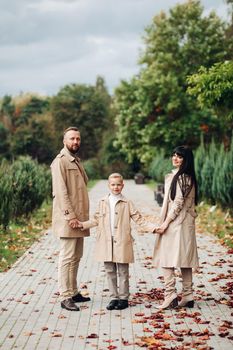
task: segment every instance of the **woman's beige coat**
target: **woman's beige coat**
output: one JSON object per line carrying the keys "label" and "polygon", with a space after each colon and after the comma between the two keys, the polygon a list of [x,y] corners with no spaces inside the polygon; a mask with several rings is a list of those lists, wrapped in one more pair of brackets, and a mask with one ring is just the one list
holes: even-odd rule
{"label": "woman's beige coat", "polygon": [[155,225],[146,221],[135,207],[131,201],[122,196],[115,206],[114,225],[114,233],[112,238],[110,223],[110,209],[108,195],[99,201],[98,208],[93,219],[85,222],[83,222],[83,229],[85,229],[97,226],[96,235],[95,258],[98,261],[124,263],[130,263],[134,262],[133,247],[133,238],[131,234],[131,227],[130,223],[131,219],[137,224],[141,226],[144,231],[152,232],[157,227]]}
{"label": "woman's beige coat", "polygon": [[183,197],[179,183],[177,183],[176,195],[174,201],[171,200],[170,195],[170,186],[176,171],[174,171],[165,177],[165,192],[163,204],[161,212],[161,225],[167,217],[172,220],[164,234],[160,235],[156,233],[155,247],[154,249],[153,260],[155,267],[198,267],[198,259],[195,229],[195,219],[197,215],[195,209],[195,189],[193,188],[186,198]]}
{"label": "woman's beige coat", "polygon": [[65,146],[51,164],[52,177],[53,197],[52,231],[57,237],[80,237],[89,236],[89,230],[82,231],[81,229],[73,229],[68,224],[68,220],[76,218],[81,221],[89,220],[89,202],[87,188],[86,186],[88,179],[84,169],[79,159],[71,155]]}

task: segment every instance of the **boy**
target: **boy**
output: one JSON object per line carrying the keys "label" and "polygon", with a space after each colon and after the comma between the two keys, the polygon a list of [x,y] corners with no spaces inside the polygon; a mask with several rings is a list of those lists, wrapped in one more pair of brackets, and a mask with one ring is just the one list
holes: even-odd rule
{"label": "boy", "polygon": [[[124,197],[121,193],[124,187],[123,178],[119,173],[112,173],[108,179],[108,186],[110,190],[110,194],[100,200],[97,210],[92,220],[79,223],[81,228],[85,230],[92,227],[97,226],[96,242],[95,249],[95,257],[97,261],[103,261],[107,276],[111,299],[107,307],[108,310],[121,310],[128,307],[129,289],[129,263],[134,262],[133,249],[133,238],[131,234],[130,220],[132,219],[146,231],[154,232],[156,228],[155,224],[147,223],[140,213],[135,208],[132,202]],[[117,273],[119,280],[119,286],[117,282]]]}

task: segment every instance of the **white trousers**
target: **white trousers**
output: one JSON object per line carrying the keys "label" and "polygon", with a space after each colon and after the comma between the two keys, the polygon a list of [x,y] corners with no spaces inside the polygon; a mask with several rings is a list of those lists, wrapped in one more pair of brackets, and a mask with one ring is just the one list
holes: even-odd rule
{"label": "white trousers", "polygon": [[82,236],[78,238],[60,238],[60,249],[58,265],[58,282],[60,297],[61,301],[71,297],[78,293],[77,280],[77,274],[80,260],[83,254],[83,244],[84,240]]}

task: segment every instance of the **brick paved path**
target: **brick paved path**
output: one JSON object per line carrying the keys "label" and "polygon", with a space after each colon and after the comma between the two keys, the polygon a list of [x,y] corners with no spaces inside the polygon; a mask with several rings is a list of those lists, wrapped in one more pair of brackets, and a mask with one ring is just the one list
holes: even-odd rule
{"label": "brick paved path", "polygon": [[[85,253],[80,266],[78,277],[82,292],[91,296],[91,302],[81,304],[81,312],[69,312],[60,308],[57,293],[57,270],[58,242],[50,232],[46,235],[25,254],[9,272],[0,275],[0,350],[16,349],[39,350],[52,349],[56,350],[67,349],[86,350],[97,349],[101,350],[122,349],[129,350],[145,348],[152,349],[217,349],[228,350],[232,349],[232,330],[230,302],[232,295],[232,256],[211,237],[198,234],[198,243],[201,266],[200,271],[195,274],[195,293],[196,305],[194,309],[170,310],[160,312],[155,308],[156,298],[161,296],[163,285],[160,270],[152,268],[151,258],[155,236],[151,234],[136,234],[134,225],[135,246],[134,246],[136,262],[130,266],[131,307],[122,311],[107,311],[105,307],[108,301],[107,283],[102,265],[92,261],[92,254],[94,242],[94,229],[92,236],[85,240]],[[153,198],[153,192],[144,185],[135,185],[133,181],[126,181],[124,192],[144,214],[150,216],[158,213],[159,209]],[[98,201],[106,192],[106,181],[101,181],[90,191],[91,207],[92,213]],[[177,286],[179,291],[181,286],[179,280]]]}

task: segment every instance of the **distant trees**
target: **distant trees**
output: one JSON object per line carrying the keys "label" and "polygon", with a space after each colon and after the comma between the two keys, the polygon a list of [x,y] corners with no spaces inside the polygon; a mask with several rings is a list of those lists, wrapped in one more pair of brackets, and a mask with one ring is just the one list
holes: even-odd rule
{"label": "distant trees", "polygon": [[0,111],[0,133],[2,136],[0,143],[0,158],[13,159],[20,155],[29,155],[41,162],[49,162],[55,154],[54,131],[50,110],[50,103],[49,98],[42,97],[29,94],[25,94],[13,98],[10,96],[4,96],[1,102]]}
{"label": "distant trees", "polygon": [[198,72],[201,65],[208,69],[217,63],[224,62],[229,55],[228,48],[232,46],[233,38],[226,37],[226,26],[213,11],[207,16],[203,16],[203,9],[199,1],[190,0],[183,4],[179,4],[170,10],[169,15],[162,12],[154,18],[152,24],[148,26],[144,37],[145,49],[140,58],[141,68],[140,73],[128,82],[123,81],[116,90],[114,103],[117,113],[116,117],[117,129],[117,144],[126,155],[130,163],[137,159],[147,167],[162,147],[167,153],[175,145],[185,143],[195,148],[200,142],[200,135],[204,133],[206,141],[210,141],[212,137],[224,138],[225,130],[225,123],[207,108],[200,108],[195,98],[187,93],[188,82],[187,77]]}
{"label": "distant trees", "polygon": [[30,94],[21,95],[16,97],[4,96],[0,102],[0,158],[14,159],[20,155],[28,155],[42,163],[50,163],[53,158],[62,146],[63,130],[70,126],[76,126],[80,129],[82,137],[82,146],[80,152],[81,157],[88,159],[97,156],[102,143],[105,132],[112,129],[113,121],[110,110],[111,98],[108,92],[103,78],[97,77],[95,86],[80,84],[72,84],[64,87],[53,97],[43,97]]}
{"label": "distant trees", "polygon": [[95,86],[91,86],[82,84],[74,84],[68,85],[61,89],[56,96],[53,97],[51,103],[51,110],[56,130],[57,139],[61,145],[62,132],[69,126],[76,126],[80,129],[82,141],[80,152],[80,156],[85,159],[96,157],[97,153],[101,146],[104,133],[110,126],[110,108],[111,98],[105,86],[104,78],[98,77]]}

